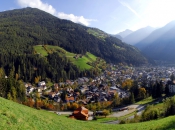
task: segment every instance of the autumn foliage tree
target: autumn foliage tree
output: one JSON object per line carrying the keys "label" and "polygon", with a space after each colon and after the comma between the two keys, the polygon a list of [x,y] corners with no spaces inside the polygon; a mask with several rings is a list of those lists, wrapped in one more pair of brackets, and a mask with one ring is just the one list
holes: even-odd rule
{"label": "autumn foliage tree", "polygon": [[146,97],[146,92],[145,88],[141,87],[140,86],[139,91],[138,97],[141,99],[147,98]]}
{"label": "autumn foliage tree", "polygon": [[130,89],[128,90],[130,90],[133,85],[133,80],[129,79],[125,80],[122,84],[122,88],[124,88],[126,90]]}
{"label": "autumn foliage tree", "polygon": [[105,117],[110,114],[110,111],[105,109],[103,110],[103,114]]}

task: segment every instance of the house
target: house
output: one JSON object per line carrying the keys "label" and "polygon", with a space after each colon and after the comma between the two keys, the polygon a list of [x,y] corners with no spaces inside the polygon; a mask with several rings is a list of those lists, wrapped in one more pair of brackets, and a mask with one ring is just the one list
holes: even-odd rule
{"label": "house", "polygon": [[54,92],[50,92],[48,95],[49,99],[53,99],[55,97],[56,93]]}
{"label": "house", "polygon": [[38,87],[45,86],[46,85],[45,81],[42,81],[38,83]]}
{"label": "house", "polygon": [[44,84],[44,86],[37,87],[35,90],[40,93],[42,92],[42,91],[47,89],[47,88]]}
{"label": "house", "polygon": [[111,88],[110,86],[110,90],[117,90],[116,86],[112,86]]}
{"label": "house", "polygon": [[80,85],[84,83],[84,79],[82,78],[78,78],[77,83]]}
{"label": "house", "polygon": [[90,89],[86,86],[88,85],[83,85],[80,87],[81,93],[85,93],[87,91],[85,90],[89,90]]}
{"label": "house", "polygon": [[30,86],[28,86],[26,90],[27,93],[29,93],[33,92],[34,88]]}
{"label": "house", "polygon": [[60,102],[61,100],[61,98],[59,96],[55,95],[54,98],[55,103],[56,102]]}
{"label": "house", "polygon": [[83,77],[83,78],[85,82],[89,82],[89,79],[85,77]]}
{"label": "house", "polygon": [[74,111],[70,117],[72,118],[72,117],[79,120],[88,120],[88,109],[86,109],[86,108],[82,106],[80,107],[75,110]]}

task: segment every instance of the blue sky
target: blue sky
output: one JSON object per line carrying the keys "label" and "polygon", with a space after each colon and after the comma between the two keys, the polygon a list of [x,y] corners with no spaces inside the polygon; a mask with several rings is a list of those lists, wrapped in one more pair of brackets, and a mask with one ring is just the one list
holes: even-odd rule
{"label": "blue sky", "polygon": [[76,23],[81,23],[87,26],[91,27],[95,27],[100,29],[106,32],[111,34],[115,34],[126,29],[136,30],[145,26],[160,27],[175,19],[175,14],[174,16],[175,8],[175,0],[5,0],[1,2],[0,9],[1,12],[7,10],[17,9],[27,7],[31,7],[38,8],[47,12],[51,13],[51,14],[63,19],[67,19],[72,21]]}

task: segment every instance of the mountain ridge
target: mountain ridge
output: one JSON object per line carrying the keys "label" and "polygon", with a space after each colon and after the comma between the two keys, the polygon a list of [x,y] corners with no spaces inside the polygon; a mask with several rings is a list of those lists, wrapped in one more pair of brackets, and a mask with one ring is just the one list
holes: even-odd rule
{"label": "mountain ridge", "polygon": [[165,25],[165,26],[154,31],[147,37],[141,41],[136,44],[135,46],[139,48],[142,52],[148,56],[153,58],[154,60],[169,61],[174,61],[175,63],[175,58],[172,57],[172,55],[174,55],[175,50],[172,48],[175,48],[175,21],[171,21],[171,22]]}
{"label": "mountain ridge", "polygon": [[148,34],[151,34],[155,29],[149,26],[143,28],[141,28],[137,30],[126,36],[123,40],[123,42],[133,45],[134,45],[139,42],[141,41],[148,36],[150,35]]}
{"label": "mountain ridge", "polygon": [[115,35],[119,35],[123,38],[124,38],[132,33],[133,33],[133,31],[129,29],[125,29],[127,30],[120,32],[117,34]]}
{"label": "mountain ridge", "polygon": [[[148,62],[145,57],[135,48],[123,43],[118,39],[110,36],[108,37],[104,37],[104,40],[101,40],[92,34],[89,34],[87,30],[90,28],[82,25],[76,24],[72,22],[67,20],[63,20],[51,15],[51,14],[45,12],[38,9],[27,7],[29,8],[17,9],[10,11],[1,12],[0,15],[1,29],[4,33],[0,36],[1,43],[0,50],[5,51],[3,48],[7,48],[13,44],[15,48],[19,48],[16,50],[5,49],[11,53],[16,53],[18,54],[26,52],[30,54],[34,51],[31,46],[39,44],[57,45],[65,49],[70,52],[74,52],[84,54],[87,52],[91,52],[93,54],[106,60],[107,62],[116,63],[124,62],[128,64],[143,64]],[[114,45],[126,49],[122,50],[118,48],[113,47]],[[9,38],[11,42],[7,42]],[[8,37],[7,40],[3,38]],[[18,40],[21,44],[17,43]],[[8,47],[6,47],[7,45],[8,43]],[[7,35],[5,34],[10,33]]]}

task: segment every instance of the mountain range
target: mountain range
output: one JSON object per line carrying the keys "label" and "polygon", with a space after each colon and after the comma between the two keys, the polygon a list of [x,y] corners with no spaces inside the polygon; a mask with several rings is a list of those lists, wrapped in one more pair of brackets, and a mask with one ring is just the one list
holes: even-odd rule
{"label": "mountain range", "polygon": [[137,47],[145,54],[149,57],[153,58],[151,59],[162,61],[175,62],[175,56],[174,58],[175,52],[175,21],[173,21],[169,23],[168,24],[161,28],[157,29],[154,31],[147,37],[141,41],[134,45]]}
{"label": "mountain range", "polygon": [[124,38],[130,34],[134,33],[133,32],[132,30],[126,29],[126,30],[115,35],[113,36],[119,36],[123,39]]}
{"label": "mountain range", "polygon": [[[173,21],[160,28],[157,28],[157,29],[147,26],[149,27],[142,28],[131,33],[122,39],[123,42],[133,45],[139,49],[145,56],[157,61],[174,62],[175,62],[175,57],[172,56],[175,55],[175,21]],[[121,33],[117,34],[118,35]]]}
{"label": "mountain range", "polygon": [[135,31],[123,38],[123,42],[133,45],[134,45],[142,40],[152,33],[155,29],[149,26],[147,26],[147,27],[139,29]]}

